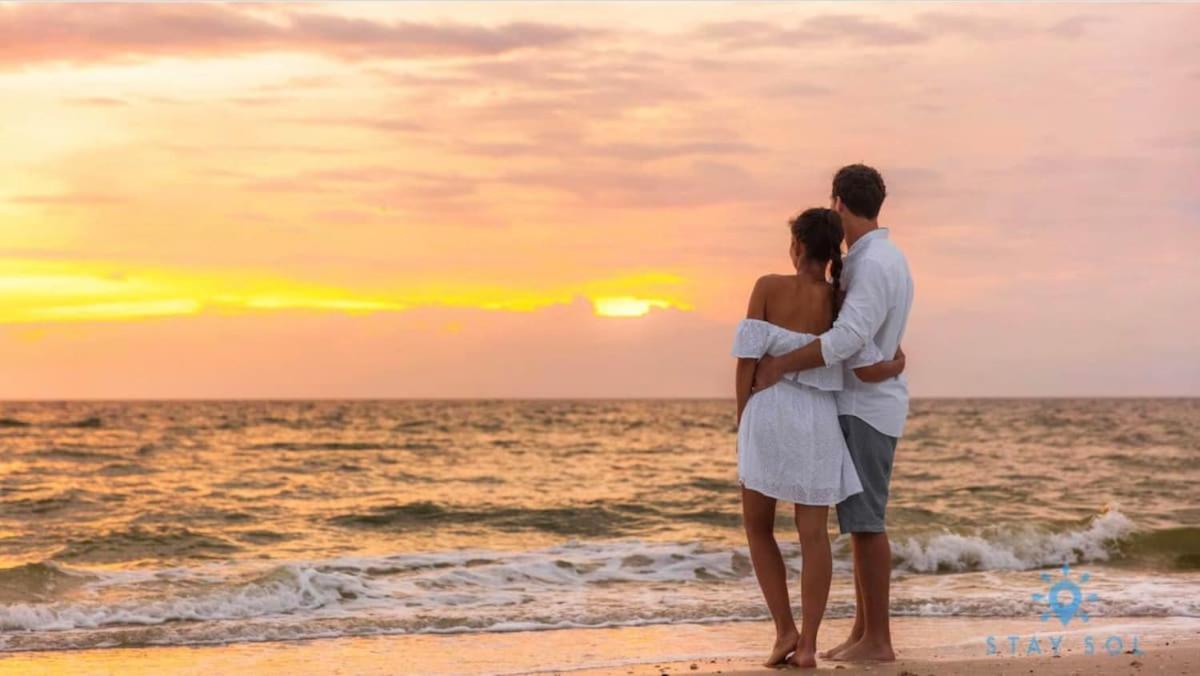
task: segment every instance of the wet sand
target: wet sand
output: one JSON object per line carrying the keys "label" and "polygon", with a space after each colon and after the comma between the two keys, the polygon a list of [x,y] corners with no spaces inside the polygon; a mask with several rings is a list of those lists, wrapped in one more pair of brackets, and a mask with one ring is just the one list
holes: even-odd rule
{"label": "wet sand", "polygon": [[[0,674],[242,674],[334,674],[571,673],[601,676],[660,674],[760,674],[773,672],[757,664],[772,637],[770,623],[751,622],[441,635],[401,635],[186,647],[182,646],[12,653],[0,657]],[[1193,618],[1096,618],[1065,633],[1057,623],[1043,623],[1034,618],[898,618],[894,628],[900,659],[892,664],[844,664],[822,660],[818,672],[904,676],[935,674],[1048,674],[1135,673],[1180,674],[1200,672],[1200,620]],[[824,649],[835,644],[849,627],[848,619],[828,620],[819,641]],[[1051,639],[1059,637],[1059,657],[1052,656]],[[1095,653],[1087,656],[1087,637],[1091,635]],[[1015,653],[1010,635],[1017,637]],[[1137,652],[1130,654],[1135,636]]]}
{"label": "wet sand", "polygon": [[[1148,655],[1116,657],[1072,655],[1059,658],[1049,657],[1030,657],[991,659],[906,659],[887,664],[853,664],[845,665],[823,664],[814,672],[843,675],[868,674],[872,676],[979,675],[1010,675],[1043,674],[1070,676],[1090,674],[1193,674],[1200,672],[1200,652],[1195,645],[1166,648]],[[726,676],[772,673],[799,675],[815,671],[794,669],[768,670],[749,663],[717,660],[697,664],[697,669],[690,669],[693,662],[667,663],[657,673],[719,674]],[[616,674],[653,674],[655,670],[640,669],[609,672]]]}

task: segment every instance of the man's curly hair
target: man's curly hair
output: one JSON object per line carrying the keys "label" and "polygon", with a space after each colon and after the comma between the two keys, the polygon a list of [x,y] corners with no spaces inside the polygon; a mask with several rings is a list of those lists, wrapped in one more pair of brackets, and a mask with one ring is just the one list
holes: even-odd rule
{"label": "man's curly hair", "polygon": [[832,197],[839,198],[849,211],[862,218],[871,219],[877,218],[886,195],[886,188],[881,175],[875,168],[862,164],[852,164],[839,169],[832,182]]}

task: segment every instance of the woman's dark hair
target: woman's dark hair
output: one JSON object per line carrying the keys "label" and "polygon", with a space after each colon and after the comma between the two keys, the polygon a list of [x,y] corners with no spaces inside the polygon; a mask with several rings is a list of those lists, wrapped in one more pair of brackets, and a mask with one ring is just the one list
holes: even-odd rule
{"label": "woman's dark hair", "polygon": [[840,217],[837,212],[826,208],[809,208],[789,222],[792,236],[804,245],[806,258],[821,264],[829,264],[833,290],[833,319],[837,318],[842,298],[840,281],[843,267],[841,249],[844,233]]}
{"label": "woman's dark hair", "polygon": [[877,218],[886,197],[886,187],[880,173],[874,168],[861,164],[853,164],[841,168],[836,174],[832,182],[832,197],[839,198],[848,210],[857,216],[868,219]]}

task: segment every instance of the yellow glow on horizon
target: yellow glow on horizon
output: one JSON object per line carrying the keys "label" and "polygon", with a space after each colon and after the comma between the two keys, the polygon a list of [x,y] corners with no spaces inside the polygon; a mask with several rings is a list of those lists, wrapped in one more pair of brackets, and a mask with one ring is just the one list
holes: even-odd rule
{"label": "yellow glow on horizon", "polygon": [[527,312],[570,302],[581,296],[591,301],[597,316],[614,317],[643,316],[652,308],[692,309],[679,295],[684,279],[674,274],[656,272],[635,274],[546,288],[470,284],[461,282],[404,284],[366,289],[350,289],[243,271],[211,270],[199,271],[141,267],[82,261],[0,260],[0,323],[21,323],[111,321],[198,314],[207,311],[234,313],[300,310],[354,314],[403,311],[411,308],[437,306]]}
{"label": "yellow glow on horizon", "polygon": [[200,303],[193,299],[165,299],[163,300],[131,301],[52,306],[32,309],[29,314],[35,321],[90,320],[104,320],[127,319],[162,316],[173,316],[193,314],[201,309]]}
{"label": "yellow glow on horizon", "polygon": [[671,308],[671,303],[664,300],[627,297],[610,297],[592,299],[596,315],[607,317],[637,317],[647,315],[651,308]]}
{"label": "yellow glow on horizon", "polygon": [[250,309],[272,310],[287,309],[306,309],[340,311],[351,313],[363,313],[377,311],[398,311],[408,308],[404,304],[364,299],[346,298],[337,298],[323,299],[296,294],[289,296],[271,296],[227,299],[230,305],[241,305]]}

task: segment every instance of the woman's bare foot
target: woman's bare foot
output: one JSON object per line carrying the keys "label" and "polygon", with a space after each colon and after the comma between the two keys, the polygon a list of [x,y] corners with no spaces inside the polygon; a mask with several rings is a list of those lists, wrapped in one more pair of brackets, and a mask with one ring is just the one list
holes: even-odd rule
{"label": "woman's bare foot", "polygon": [[770,655],[763,666],[772,667],[777,666],[784,663],[789,655],[795,650],[800,637],[797,631],[793,630],[792,631],[778,636]]}
{"label": "woman's bare foot", "polygon": [[832,659],[843,661],[850,661],[854,662],[863,661],[890,662],[895,660],[895,655],[891,645],[884,643],[878,643],[874,641],[861,640]]}
{"label": "woman's bare foot", "polygon": [[841,654],[861,640],[861,634],[852,634],[840,644],[833,648],[819,653],[819,656],[824,659],[837,660]]}

